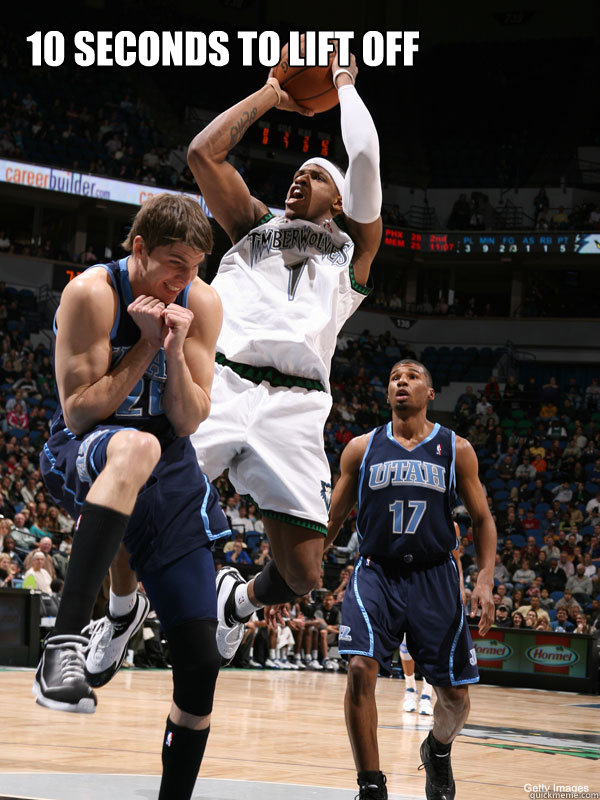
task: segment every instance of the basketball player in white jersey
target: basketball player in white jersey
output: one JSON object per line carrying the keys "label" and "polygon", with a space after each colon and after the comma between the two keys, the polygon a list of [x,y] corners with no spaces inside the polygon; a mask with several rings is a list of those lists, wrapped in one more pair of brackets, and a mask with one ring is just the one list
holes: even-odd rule
{"label": "basketball player in white jersey", "polygon": [[233,242],[212,284],[222,299],[225,319],[218,343],[210,418],[192,437],[198,460],[212,481],[226,468],[237,493],[251,495],[262,511],[274,558],[248,585],[233,567],[224,567],[218,574],[219,606],[218,647],[224,659],[231,659],[243,635],[243,622],[257,607],[290,602],[318,585],[328,514],[330,471],[324,450],[323,429],[331,407],[329,372],[339,330],[368,293],[369,271],[381,240],[381,193],[378,138],[374,122],[354,86],[357,70],[354,56],[348,69],[340,68],[335,54],[332,77],[339,94],[342,137],[350,160],[346,176],[328,160],[312,157],[296,170],[286,197],[284,216],[274,217],[264,203],[252,196],[241,176],[227,160],[228,152],[238,143],[250,125],[274,107],[305,113],[271,75],[263,87],[220,115],[195,137],[189,148],[188,162],[210,211]]}
{"label": "basketball player in white jersey", "polygon": [[[252,123],[273,108],[313,115],[296,104],[271,74],[262,88],[216,117],[190,144],[187,160],[209,209],[231,239],[232,247],[225,255],[212,285],[221,297],[225,317],[218,342],[210,415],[192,437],[200,465],[212,481],[228,467],[230,479],[238,493],[251,496],[262,512],[274,559],[248,584],[232,565],[219,570],[217,647],[225,661],[230,661],[244,636],[244,623],[258,607],[290,602],[312,590],[318,583],[328,516],[330,469],[324,450],[323,428],[330,411],[329,372],[339,330],[368,293],[370,267],[380,245],[382,231],[378,136],[373,120],[354,85],[358,70],[353,55],[348,69],[340,68],[335,54],[332,77],[339,94],[341,131],[349,162],[346,175],[324,158],[310,158],[296,170],[286,197],[284,216],[274,217],[264,203],[252,196],[242,177],[226,159]],[[103,623],[103,637],[96,637],[88,654],[88,669],[103,674],[102,684],[114,674],[130,634],[109,612]],[[134,604],[136,580],[123,563],[123,556],[111,569],[114,595]],[[112,635],[104,635],[106,625],[112,626]]]}

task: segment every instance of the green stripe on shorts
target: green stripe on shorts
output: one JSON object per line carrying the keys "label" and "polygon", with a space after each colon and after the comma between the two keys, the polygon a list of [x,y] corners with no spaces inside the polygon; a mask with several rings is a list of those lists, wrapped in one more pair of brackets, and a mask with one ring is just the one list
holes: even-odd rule
{"label": "green stripe on shorts", "polygon": [[258,385],[264,381],[268,383],[274,388],[283,387],[297,387],[309,390],[326,391],[325,387],[321,381],[292,375],[287,375],[272,367],[262,367],[254,366],[232,361],[228,359],[221,353],[217,352],[215,355],[215,361],[221,365],[229,367],[233,371],[241,377],[246,379]]}

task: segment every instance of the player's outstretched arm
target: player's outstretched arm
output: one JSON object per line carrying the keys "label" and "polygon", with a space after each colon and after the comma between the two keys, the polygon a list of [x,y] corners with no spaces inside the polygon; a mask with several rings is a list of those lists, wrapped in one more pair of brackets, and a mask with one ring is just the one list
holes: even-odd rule
{"label": "player's outstretched arm", "polygon": [[270,75],[266,84],[257,91],[219,115],[194,138],[188,148],[188,163],[210,211],[234,243],[244,236],[267,211],[267,207],[251,194],[241,175],[225,158],[240,141],[250,126],[265,113],[275,106],[283,110],[297,111],[310,116],[313,112],[298,106],[288,94],[280,88],[277,79]]}
{"label": "player's outstretched arm", "polygon": [[55,353],[55,368],[58,389],[66,425],[74,434],[82,434],[115,412],[126,399],[129,393],[142,376],[161,346],[166,331],[162,318],[164,304],[154,298],[141,296],[134,301],[136,321],[141,332],[140,340],[128,351],[115,368],[111,370],[112,352],[110,334],[115,318],[117,300],[114,291],[108,283],[105,269],[90,269],[69,283],[63,292],[57,317],[57,333]]}
{"label": "player's outstretched arm", "polygon": [[379,169],[379,141],[376,127],[368,110],[354,86],[354,81],[358,72],[354,55],[351,55],[351,63],[347,72],[339,72],[338,55],[336,50],[332,67],[340,103],[341,127],[342,137],[349,159],[342,201],[342,205],[349,233],[355,244],[353,267],[356,278],[363,285],[367,284],[371,265],[381,243],[382,229],[381,213],[382,193]]}
{"label": "player's outstretched arm", "polygon": [[210,412],[210,396],[213,378],[216,344],[222,323],[222,304],[217,292],[197,277],[193,282],[188,295],[188,309],[172,304],[166,307],[164,314],[168,331],[164,345],[168,376],[163,398],[165,412],[177,436],[191,435]]}
{"label": "player's outstretched arm", "polygon": [[324,544],[324,551],[328,550],[335,540],[343,523],[357,500],[358,484],[358,475],[370,434],[366,434],[352,439],[343,450],[340,462],[340,477],[333,490],[332,495],[327,534]]}
{"label": "player's outstretched arm", "polygon": [[456,436],[456,469],[457,489],[472,520],[474,544],[477,556],[478,580],[471,597],[471,616],[475,616],[477,608],[481,605],[481,615],[479,625],[479,635],[484,635],[492,625],[495,611],[492,594],[494,575],[494,566],[497,543],[497,533],[478,474],[478,461],[472,446],[466,439]]}

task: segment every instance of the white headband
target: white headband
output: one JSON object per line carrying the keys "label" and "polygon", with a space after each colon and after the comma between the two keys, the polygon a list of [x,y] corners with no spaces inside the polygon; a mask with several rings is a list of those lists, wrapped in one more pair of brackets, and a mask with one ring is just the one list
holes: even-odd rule
{"label": "white headband", "polygon": [[314,157],[310,158],[301,165],[300,169],[303,169],[309,165],[313,164],[322,167],[332,178],[341,196],[343,193],[345,178],[341,172],[333,163],[326,159],[319,157]]}

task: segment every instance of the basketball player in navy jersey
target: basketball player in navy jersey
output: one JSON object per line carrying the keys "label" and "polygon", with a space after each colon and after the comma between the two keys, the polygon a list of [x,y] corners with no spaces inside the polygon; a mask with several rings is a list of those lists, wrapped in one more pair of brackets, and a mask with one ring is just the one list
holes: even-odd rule
{"label": "basketball player in navy jersey", "polygon": [[[158,800],[190,800],[207,739],[214,691],[220,660],[215,641],[217,607],[210,539],[230,534],[215,491],[199,468],[189,436],[209,413],[216,342],[222,319],[221,302],[216,292],[197,277],[198,266],[212,246],[212,230],[198,203],[182,195],[160,194],[146,201],[138,211],[124,246],[132,255],[118,261],[93,266],[71,282],[63,292],[56,319],[55,371],[60,402],[39,462],[46,485],[57,504],[65,506],[78,521],[60,606],[53,633],[47,639],[33,687],[38,703],[54,710],[94,713],[97,703],[85,667],[86,637],[80,633],[88,623],[103,579],[122,539],[169,640],[174,690],[163,746],[163,777]],[[122,622],[127,630],[140,625],[147,612],[147,600],[135,594],[135,575],[129,613]]]}
{"label": "basketball player in navy jersey", "polygon": [[457,492],[471,515],[480,576],[471,599],[471,617],[481,605],[479,633],[484,636],[495,618],[492,594],[496,531],[478,475],[478,463],[471,444],[452,431],[428,420],[425,412],[434,395],[430,374],[421,363],[406,359],[395,364],[389,377],[388,400],[392,408],[392,421],[350,441],[341,457],[341,476],[333,492],[326,546],[332,543],[351,508],[358,499],[359,559],[343,602],[338,651],[350,658],[345,706],[346,721],[358,773],[359,799],[383,800],[387,797],[386,780],[379,765],[375,687],[378,672],[389,673],[392,655],[406,634],[408,649],[437,694],[432,731],[421,746],[421,757],[426,773],[426,796],[428,800],[452,800],[456,795],[450,760],[451,744],[465,722],[469,709],[468,684],[478,682],[477,662],[461,598],[458,573],[451,552],[457,545],[451,514]]}

